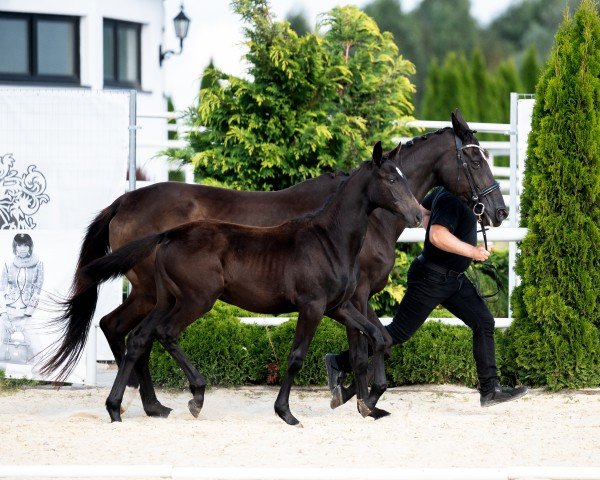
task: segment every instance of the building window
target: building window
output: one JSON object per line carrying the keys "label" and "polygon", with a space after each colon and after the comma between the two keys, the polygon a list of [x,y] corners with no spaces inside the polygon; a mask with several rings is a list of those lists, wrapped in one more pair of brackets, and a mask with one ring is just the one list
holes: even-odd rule
{"label": "building window", "polygon": [[0,80],[26,82],[57,83],[80,83],[79,60],[79,21],[78,17],[0,12]]}
{"label": "building window", "polygon": [[141,44],[140,40],[141,36],[141,25],[135,23],[112,20],[105,19],[103,32],[104,44],[104,86],[112,87],[141,88]]}

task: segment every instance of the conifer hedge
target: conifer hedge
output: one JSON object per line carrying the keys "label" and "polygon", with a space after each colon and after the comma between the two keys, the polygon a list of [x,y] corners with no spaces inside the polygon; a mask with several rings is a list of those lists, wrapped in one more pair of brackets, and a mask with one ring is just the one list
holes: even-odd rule
{"label": "conifer hedge", "polygon": [[551,57],[536,87],[536,99],[527,153],[523,195],[521,201],[522,216],[521,225],[529,229],[517,261],[517,271],[523,283],[513,292],[512,301],[515,320],[508,332],[508,369],[516,381],[531,385],[545,385],[552,389],[600,386],[600,138],[600,20],[594,0],[583,0],[573,18],[566,16],[556,36]]}

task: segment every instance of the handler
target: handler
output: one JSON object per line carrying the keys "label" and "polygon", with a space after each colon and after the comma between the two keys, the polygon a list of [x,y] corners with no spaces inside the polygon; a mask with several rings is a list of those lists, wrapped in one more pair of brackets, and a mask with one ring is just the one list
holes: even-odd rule
{"label": "handler", "polygon": [[[392,321],[386,328],[393,340],[393,344],[404,344],[418,330],[436,306],[440,304],[471,328],[473,335],[473,351],[478,377],[481,407],[486,407],[522,397],[529,389],[523,386],[513,388],[500,385],[496,369],[494,334],[495,321],[485,302],[474,286],[464,274],[472,260],[485,261],[491,254],[482,246],[477,246],[477,220],[471,209],[460,199],[439,186],[426,196],[421,205],[424,217],[423,226],[427,229],[423,251],[411,264],[407,277],[407,290]],[[343,403],[341,389],[345,374],[351,372],[349,350],[337,354],[326,354],[325,359],[329,387],[333,395],[332,408]]]}

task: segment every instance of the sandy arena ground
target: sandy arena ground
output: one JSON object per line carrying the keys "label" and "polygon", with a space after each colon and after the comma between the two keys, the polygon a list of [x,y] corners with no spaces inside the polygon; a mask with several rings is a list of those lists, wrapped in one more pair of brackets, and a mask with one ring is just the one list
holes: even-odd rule
{"label": "sandy arena ground", "polygon": [[108,388],[75,389],[71,387],[55,390],[48,387],[0,392],[0,465],[114,464],[123,465],[143,464],[216,467],[370,467],[462,467],[499,468],[511,466],[544,467],[555,466],[600,467],[600,389],[551,393],[536,389],[517,401],[484,409],[480,407],[478,393],[464,387],[445,385],[441,386],[414,386],[389,389],[378,405],[392,412],[391,416],[376,421],[361,418],[352,401],[334,411],[329,408],[329,395],[326,389],[293,388],[290,403],[292,411],[303,424],[303,428],[291,427],[283,423],[272,411],[278,388],[269,387],[215,388],[208,391],[201,416],[197,420],[188,413],[189,392],[158,392],[161,402],[175,409],[167,420],[146,417],[137,398],[123,417],[123,422],[111,424],[104,408]]}

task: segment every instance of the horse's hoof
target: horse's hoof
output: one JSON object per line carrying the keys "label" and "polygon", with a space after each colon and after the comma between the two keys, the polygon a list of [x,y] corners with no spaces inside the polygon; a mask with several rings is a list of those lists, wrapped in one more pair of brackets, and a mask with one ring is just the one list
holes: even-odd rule
{"label": "horse's hoof", "polygon": [[172,410],[171,408],[163,406],[159,401],[148,406],[145,406],[144,409],[145,412],[148,416],[153,417],[167,418]]}
{"label": "horse's hoof", "polygon": [[195,399],[191,399],[188,403],[188,407],[191,414],[196,418],[198,418],[200,412],[203,405],[203,403],[201,402],[196,401]]}
{"label": "horse's hoof", "polygon": [[294,417],[289,410],[279,410],[275,407],[275,413],[285,422],[289,425],[294,426],[296,426],[300,428],[303,428],[302,424],[299,421],[299,420]]}
{"label": "horse's hoof", "polygon": [[334,409],[340,406],[344,403],[343,398],[341,387],[340,385],[336,386],[332,392],[332,397],[330,403],[330,409]]}
{"label": "horse's hoof", "polygon": [[374,407],[371,412],[368,416],[373,418],[376,420],[390,415],[391,413],[385,410]]}
{"label": "horse's hoof", "polygon": [[121,416],[120,413],[120,409],[111,409],[107,408],[107,410],[111,420],[111,423],[116,422],[122,422]]}
{"label": "horse's hoof", "polygon": [[357,407],[359,412],[362,416],[364,418],[368,416],[372,413],[372,409],[367,406],[365,402],[361,399],[357,399]]}

